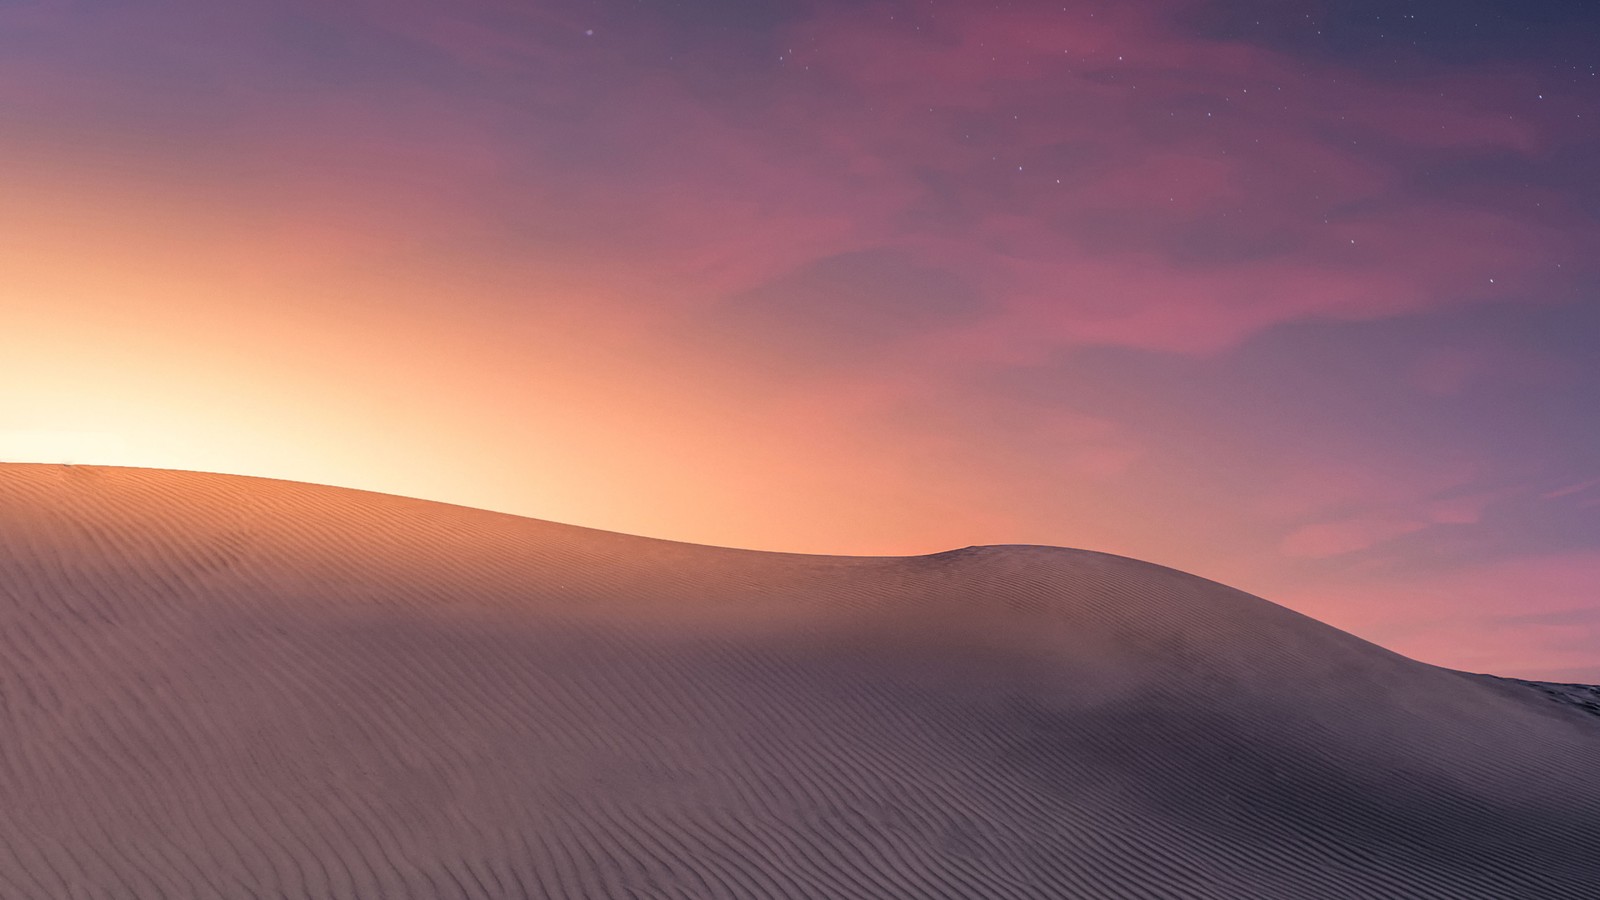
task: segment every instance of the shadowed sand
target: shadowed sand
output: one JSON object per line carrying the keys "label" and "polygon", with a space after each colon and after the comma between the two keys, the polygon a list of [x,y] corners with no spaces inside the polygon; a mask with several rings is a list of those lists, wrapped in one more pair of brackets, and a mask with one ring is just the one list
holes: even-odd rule
{"label": "shadowed sand", "polygon": [[0,465],[0,898],[550,897],[621,898],[1597,898],[1600,886],[1600,718],[1582,705],[1596,696],[1420,664],[1238,590],[1159,566],[1092,552],[1028,546],[980,547],[911,558],[820,557],[731,550],[646,539],[371,493],[250,478],[149,470]]}

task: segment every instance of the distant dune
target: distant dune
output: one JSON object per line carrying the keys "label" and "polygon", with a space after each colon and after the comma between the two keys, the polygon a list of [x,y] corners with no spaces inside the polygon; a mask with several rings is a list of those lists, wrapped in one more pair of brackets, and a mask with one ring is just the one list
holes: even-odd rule
{"label": "distant dune", "polygon": [[385,495],[251,478],[133,469],[0,464],[0,898],[19,898],[1068,898],[1600,898],[1600,716],[1584,707],[1596,694],[1451,671],[1415,662],[1256,597],[1172,569],[1094,552],[1027,546],[975,547],[917,558],[848,558],[737,551],[640,538]]}

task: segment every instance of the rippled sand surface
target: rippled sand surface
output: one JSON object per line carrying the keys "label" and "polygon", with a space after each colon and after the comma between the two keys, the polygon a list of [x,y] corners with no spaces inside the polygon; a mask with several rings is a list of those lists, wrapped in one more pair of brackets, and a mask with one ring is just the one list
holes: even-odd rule
{"label": "rippled sand surface", "polygon": [[1600,898],[1600,716],[1583,704],[1595,694],[1461,673],[1417,663],[1264,600],[1191,575],[1123,557],[1043,546],[978,547],[921,557],[847,558],[748,552],[659,541],[378,494],[260,479],[150,470],[0,464],[0,897],[9,898],[1136,898]]}

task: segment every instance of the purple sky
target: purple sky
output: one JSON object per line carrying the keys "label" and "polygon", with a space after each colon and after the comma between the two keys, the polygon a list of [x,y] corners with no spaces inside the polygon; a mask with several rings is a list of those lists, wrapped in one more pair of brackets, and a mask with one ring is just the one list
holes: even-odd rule
{"label": "purple sky", "polygon": [[0,1],[0,156],[9,197],[0,207],[0,301],[16,312],[0,340],[0,455],[236,471],[366,487],[683,540],[813,552],[921,553],[969,543],[1028,541],[1124,552],[1237,585],[1429,662],[1557,679],[1600,681],[1600,6],[1571,2],[924,2],[340,0],[241,3]]}

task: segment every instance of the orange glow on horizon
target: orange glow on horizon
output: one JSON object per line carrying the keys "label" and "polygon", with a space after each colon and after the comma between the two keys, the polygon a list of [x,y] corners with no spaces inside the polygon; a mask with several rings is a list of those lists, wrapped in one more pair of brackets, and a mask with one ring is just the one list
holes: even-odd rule
{"label": "orange glow on horizon", "polygon": [[[857,4],[749,5],[738,28],[662,9],[265,5],[213,14],[183,2],[149,8],[0,3],[0,173],[0,461],[119,465],[261,476],[383,492],[685,542],[806,553],[900,556],[989,543],[1058,544],[1143,558],[1252,591],[1431,662],[1597,671],[1600,508],[1591,407],[1600,367],[1582,336],[1600,328],[1592,287],[1600,225],[1589,202],[1593,85],[1510,56],[1500,68],[1416,57],[1402,79],[1380,73],[1379,56],[1299,55],[1303,48],[1197,32],[1184,3],[990,9],[935,3],[911,20]],[[1533,565],[1562,575],[1536,602],[1507,587]],[[1527,637],[1497,664],[1499,628]]]}
{"label": "orange glow on horizon", "polygon": [[[4,375],[30,390],[8,395],[0,428],[0,460],[170,468],[271,477],[394,493],[612,530],[703,543],[805,552],[888,554],[930,552],[1005,535],[1007,524],[959,493],[907,505],[895,460],[837,465],[860,450],[859,439],[833,429],[810,404],[762,409],[746,394],[752,388],[648,338],[644,323],[617,318],[617,297],[574,303],[570,276],[462,280],[460,265],[411,261],[393,273],[315,255],[316,237],[271,247],[282,265],[263,266],[242,228],[199,208],[146,196],[94,203],[73,193],[101,188],[34,172],[32,202],[57,212],[52,228],[13,228],[0,235],[24,251],[6,271],[19,340],[5,347]],[[508,329],[503,322],[437,314],[428,302],[473,290],[473,307],[515,307],[541,292],[564,291],[564,300]]]}

